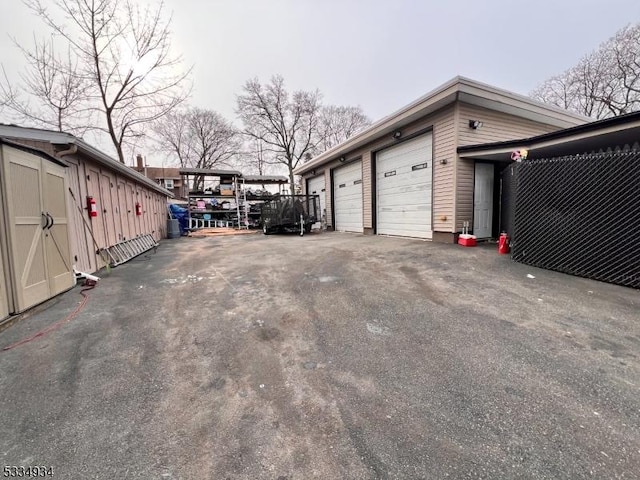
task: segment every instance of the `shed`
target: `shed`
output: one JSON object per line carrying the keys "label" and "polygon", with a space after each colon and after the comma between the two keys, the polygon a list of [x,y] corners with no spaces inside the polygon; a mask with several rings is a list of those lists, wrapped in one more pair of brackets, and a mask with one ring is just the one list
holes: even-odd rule
{"label": "shed", "polygon": [[75,283],[71,257],[67,203],[67,163],[40,150],[24,146],[0,137],[0,320],[12,314],[19,313],[73,287]]}
{"label": "shed", "polygon": [[[105,263],[97,252],[125,240],[148,234],[152,235],[156,241],[167,236],[167,198],[174,197],[172,193],[128,166],[123,164],[81,139],[67,133],[8,125],[0,125],[0,136],[13,142],[43,151],[66,163],[67,203],[72,261],[78,271],[94,272],[103,267]],[[90,199],[96,202],[97,216],[91,216],[88,207]]]}

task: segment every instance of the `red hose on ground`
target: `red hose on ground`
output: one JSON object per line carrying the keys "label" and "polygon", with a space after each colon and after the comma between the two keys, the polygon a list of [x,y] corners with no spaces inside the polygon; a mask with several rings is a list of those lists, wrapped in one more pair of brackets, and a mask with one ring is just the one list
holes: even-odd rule
{"label": "red hose on ground", "polygon": [[89,298],[85,292],[95,288],[97,282],[90,280],[85,281],[86,288],[83,288],[79,293],[84,297],[77,307],[63,319],[37,332],[31,336],[9,345],[1,349],[4,351],[10,350],[24,344],[31,342],[37,338],[42,337],[73,319],[73,318],[79,314],[86,304]]}

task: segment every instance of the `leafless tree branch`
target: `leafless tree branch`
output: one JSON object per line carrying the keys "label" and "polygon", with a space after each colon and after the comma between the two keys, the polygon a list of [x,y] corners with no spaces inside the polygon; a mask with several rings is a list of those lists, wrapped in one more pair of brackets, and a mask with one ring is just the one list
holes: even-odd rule
{"label": "leafless tree branch", "polygon": [[[55,56],[52,45],[36,41],[34,49],[21,48],[29,63],[29,70],[22,76],[20,88],[12,87],[6,78],[0,85],[0,101],[23,117],[50,126],[55,123],[57,129],[72,130],[83,124],[92,129],[106,132],[121,162],[125,161],[124,149],[130,139],[136,139],[145,135],[145,126],[156,121],[177,107],[187,98],[191,89],[190,76],[191,68],[182,69],[182,57],[173,55],[171,51],[170,17],[166,21],[162,2],[157,8],[142,6],[132,0],[26,0],[24,2],[67,47],[68,54],[64,61]],[[32,108],[29,98],[45,104],[44,112]]]}
{"label": "leafless tree branch", "polygon": [[578,64],[562,73],[547,80],[537,87],[530,95],[534,98],[596,119],[619,115],[640,110],[640,24],[626,26],[591,53],[585,56]]}

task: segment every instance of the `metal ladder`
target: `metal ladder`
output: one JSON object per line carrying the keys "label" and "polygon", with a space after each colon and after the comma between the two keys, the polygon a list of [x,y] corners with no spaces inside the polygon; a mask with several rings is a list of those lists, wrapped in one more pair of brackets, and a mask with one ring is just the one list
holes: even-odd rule
{"label": "metal ladder", "polygon": [[107,255],[109,260],[109,265],[112,267],[122,264],[143,253],[159,245],[154,239],[151,234],[146,234],[131,239],[120,242],[112,246],[106,248],[102,248],[98,251],[102,255],[103,253]]}

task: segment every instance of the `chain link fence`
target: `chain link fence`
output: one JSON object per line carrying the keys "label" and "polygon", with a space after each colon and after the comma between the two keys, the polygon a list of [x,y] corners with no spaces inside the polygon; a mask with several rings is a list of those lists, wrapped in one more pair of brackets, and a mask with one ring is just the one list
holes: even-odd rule
{"label": "chain link fence", "polygon": [[640,288],[640,151],[601,153],[525,161],[518,164],[515,170],[516,193],[512,249],[512,258],[516,261],[534,266],[635,288]]}

